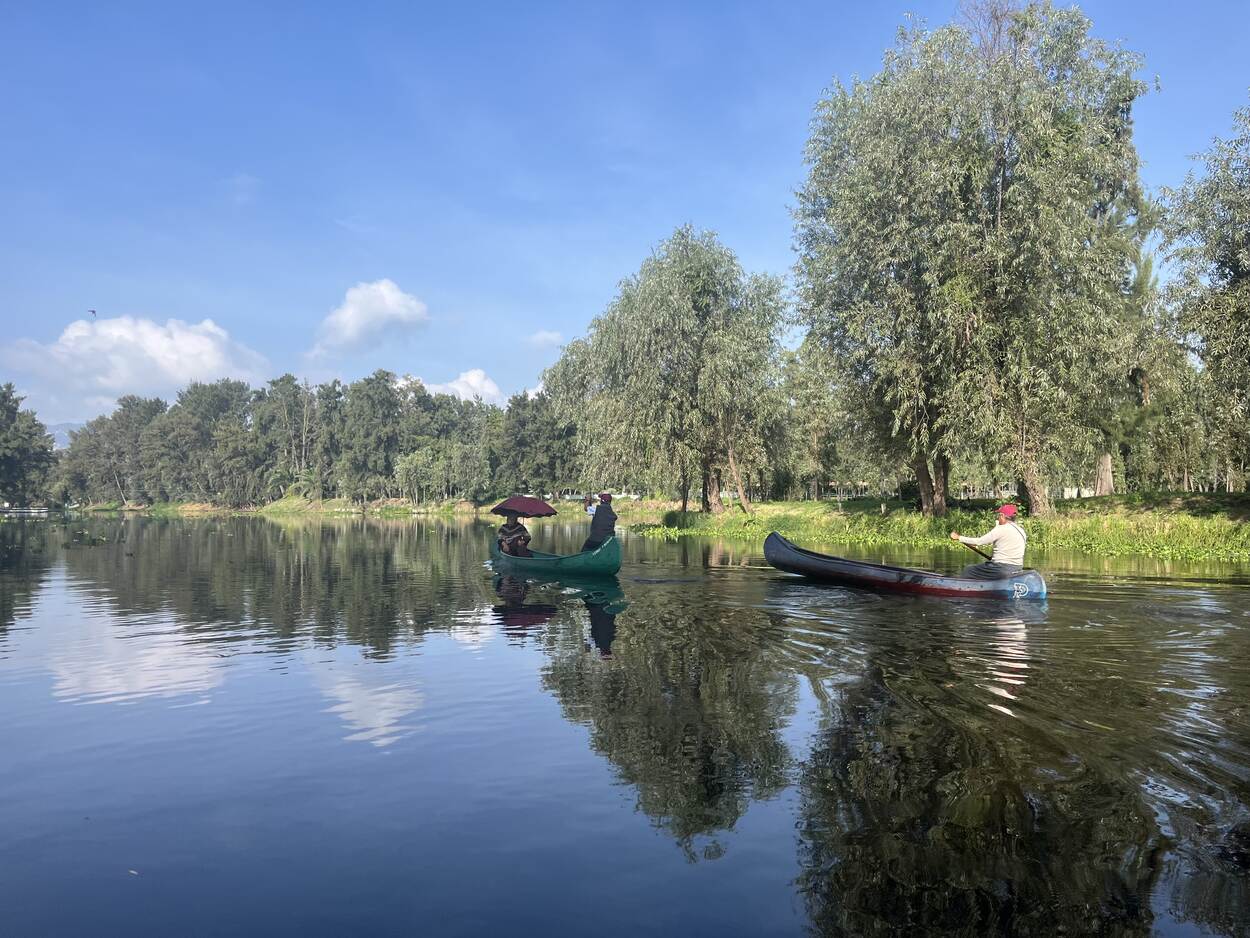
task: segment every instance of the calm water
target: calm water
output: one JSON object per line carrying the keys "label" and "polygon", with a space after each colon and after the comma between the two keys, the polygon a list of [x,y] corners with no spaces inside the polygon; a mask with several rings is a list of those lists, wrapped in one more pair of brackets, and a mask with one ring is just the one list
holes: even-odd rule
{"label": "calm water", "polygon": [[[0,935],[705,935],[947,933],[951,934],[1250,934],[1250,570],[1041,557],[1053,598],[1035,605],[892,598],[808,585],[766,568],[757,547],[627,540],[623,574],[605,584],[496,581],[485,565],[490,525],[343,522],[278,524],[259,519],[0,524]],[[959,554],[873,550],[859,555],[950,569],[967,560]],[[583,528],[536,525],[536,545],[575,550]]]}

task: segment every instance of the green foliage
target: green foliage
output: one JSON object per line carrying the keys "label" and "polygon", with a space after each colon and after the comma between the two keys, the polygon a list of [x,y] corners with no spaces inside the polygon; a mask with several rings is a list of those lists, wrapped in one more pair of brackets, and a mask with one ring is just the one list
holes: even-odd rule
{"label": "green foliage", "polygon": [[718,490],[721,467],[746,471],[764,452],[762,430],[776,401],[779,329],[783,305],[780,280],[760,275],[745,275],[734,254],[709,233],[686,226],[678,229],[645,260],[637,273],[622,282],[616,299],[592,322],[587,338],[569,344],[561,360],[543,376],[561,419],[575,423],[586,468],[592,477],[620,484],[675,480],[683,494],[695,477]]}
{"label": "green foliage", "polygon": [[[73,436],[58,473],[55,491],[65,500],[116,503],[119,508],[185,500],[238,509],[292,499],[296,501],[343,498],[356,503],[405,495],[415,500],[465,498],[481,502],[506,486],[499,469],[504,417],[499,408],[446,395],[430,396],[418,382],[381,371],[345,387],[336,380],[312,389],[287,374],[254,391],[241,382],[227,380],[188,386],[168,410],[162,401],[124,397],[112,414],[95,419]],[[524,442],[532,459],[568,451],[567,433],[542,420],[529,431]]]}
{"label": "green foliage", "polygon": [[[1250,512],[1250,502],[1242,501],[1212,510],[1209,502],[1196,502],[1174,508],[1166,504],[1090,499],[1072,503],[1075,507],[1046,518],[1025,519],[1031,550],[1071,549],[1111,556],[1135,554],[1169,559],[1250,561],[1250,526],[1244,522]],[[950,546],[949,531],[982,534],[993,524],[988,507],[980,510],[954,509],[942,520],[895,507],[881,515],[878,500],[867,500],[840,510],[831,502],[777,503],[760,507],[754,516],[727,515],[712,517],[672,512],[659,523],[632,525],[634,531],[653,538],[714,537],[760,541],[774,530],[791,539],[814,544],[908,544],[963,552],[967,549]]]}
{"label": "green foliage", "polygon": [[869,421],[878,445],[893,444],[933,494],[924,500],[940,513],[949,460],[964,450],[1005,462],[1026,484],[1039,511],[1049,508],[1042,472],[1109,380],[1107,348],[1116,336],[1119,308],[1135,255],[1123,225],[1140,211],[1137,159],[1131,135],[1131,106],[1145,88],[1133,77],[1140,60],[1090,37],[1090,22],[1077,11],[1036,4],[1010,16],[1009,29],[979,44],[964,27],[904,31],[876,77],[835,88],[819,105],[807,154],[811,174],[800,196],[797,222],[803,314],[814,336],[831,350],[843,392]]}
{"label": "green foliage", "polygon": [[1250,106],[1234,113],[1235,135],[1230,141],[1217,139],[1201,157],[1202,174],[1190,174],[1181,188],[1165,191],[1169,210],[1165,227],[1169,257],[1179,273],[1169,292],[1180,330],[1190,341],[1208,373],[1217,433],[1209,440],[1225,463],[1242,467],[1250,457],[1250,223]]}
{"label": "green foliage", "polygon": [[55,461],[51,439],[44,426],[31,411],[20,409],[23,398],[17,395],[13,384],[7,383],[0,387],[0,502],[6,502],[22,507],[43,496],[47,476]]}
{"label": "green foliage", "polygon": [[502,439],[498,479],[500,490],[519,493],[549,494],[564,488],[575,487],[578,476],[576,453],[576,427],[558,416],[550,395],[544,391],[533,395],[522,393],[510,398],[502,423]]}

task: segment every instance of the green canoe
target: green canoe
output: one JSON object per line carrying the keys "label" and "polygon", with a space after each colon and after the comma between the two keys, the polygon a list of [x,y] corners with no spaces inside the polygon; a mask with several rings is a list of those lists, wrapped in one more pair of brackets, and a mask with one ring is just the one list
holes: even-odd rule
{"label": "green canoe", "polygon": [[607,576],[618,572],[621,565],[621,551],[619,539],[612,537],[594,550],[571,555],[554,555],[532,550],[530,557],[518,557],[504,554],[499,550],[497,540],[491,539],[491,558],[497,570],[508,570],[550,575]]}

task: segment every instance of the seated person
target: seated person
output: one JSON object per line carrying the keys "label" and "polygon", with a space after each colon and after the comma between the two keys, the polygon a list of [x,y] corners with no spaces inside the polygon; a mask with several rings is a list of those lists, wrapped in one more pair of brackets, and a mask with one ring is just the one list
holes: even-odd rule
{"label": "seated person", "polygon": [[987,562],[969,565],[961,572],[963,577],[979,579],[1000,579],[1010,577],[1022,572],[1028,534],[1016,521],[1017,510],[1015,505],[1005,504],[996,510],[996,525],[986,534],[977,538],[960,535],[951,531],[950,538],[970,546],[993,545],[991,559]]}
{"label": "seated person", "polygon": [[508,513],[505,522],[498,530],[497,537],[500,551],[511,556],[526,557],[532,556],[528,547],[531,537],[525,526],[521,524],[516,514]]}

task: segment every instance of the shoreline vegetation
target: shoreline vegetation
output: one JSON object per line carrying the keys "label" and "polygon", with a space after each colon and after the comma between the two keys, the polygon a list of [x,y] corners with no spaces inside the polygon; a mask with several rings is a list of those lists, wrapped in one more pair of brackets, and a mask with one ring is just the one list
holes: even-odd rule
{"label": "shoreline vegetation", "polygon": [[[901,501],[862,498],[840,501],[789,501],[756,503],[750,515],[733,506],[718,514],[681,512],[677,503],[663,500],[620,501],[615,504],[622,527],[644,537],[671,540],[686,537],[702,537],[744,541],[761,540],[773,529],[790,539],[809,544],[862,544],[950,547],[949,530],[980,535],[990,524],[991,501],[958,504],[945,518],[931,518]],[[1250,562],[1250,495],[1177,493],[1075,499],[1057,503],[1055,513],[1047,518],[1025,518],[1033,550],[1063,549],[1109,556],[1138,556],[1182,560]],[[489,509],[464,500],[418,504],[400,498],[360,504],[347,499],[310,500],[291,496],[257,509],[243,511],[198,503],[161,503],[148,506],[92,505],[82,509],[91,512],[127,511],[159,517],[252,514],[270,518],[348,516],[376,518],[467,517],[486,515]],[[560,503],[561,512],[553,521],[583,520],[577,503]]]}

